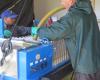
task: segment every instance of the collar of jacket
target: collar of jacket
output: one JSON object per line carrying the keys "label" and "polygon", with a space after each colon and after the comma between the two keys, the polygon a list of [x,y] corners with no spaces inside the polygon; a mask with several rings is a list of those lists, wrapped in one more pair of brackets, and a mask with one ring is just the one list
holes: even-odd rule
{"label": "collar of jacket", "polygon": [[92,8],[90,0],[77,0],[74,6],[70,8],[78,9],[82,11],[87,14],[90,14],[92,12]]}

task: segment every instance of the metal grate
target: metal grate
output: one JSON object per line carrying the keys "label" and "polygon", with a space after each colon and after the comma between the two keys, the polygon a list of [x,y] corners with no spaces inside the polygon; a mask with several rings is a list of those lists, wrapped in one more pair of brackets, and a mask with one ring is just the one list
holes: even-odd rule
{"label": "metal grate", "polygon": [[63,62],[68,60],[69,59],[68,52],[68,51],[66,47],[64,39],[56,41],[53,41],[54,48],[53,59],[53,66],[56,66],[62,63]]}

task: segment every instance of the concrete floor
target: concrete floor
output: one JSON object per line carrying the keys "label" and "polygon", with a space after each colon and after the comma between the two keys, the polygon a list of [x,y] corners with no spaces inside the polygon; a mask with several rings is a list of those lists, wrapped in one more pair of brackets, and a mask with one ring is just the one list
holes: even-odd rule
{"label": "concrete floor", "polygon": [[[62,79],[63,80],[71,80],[72,75],[72,71],[71,73]],[[73,78],[73,80],[74,80],[74,79]]]}

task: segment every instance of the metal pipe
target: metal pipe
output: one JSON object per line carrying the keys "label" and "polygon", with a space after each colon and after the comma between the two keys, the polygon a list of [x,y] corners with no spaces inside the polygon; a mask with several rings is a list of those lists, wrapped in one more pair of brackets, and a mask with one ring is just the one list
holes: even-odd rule
{"label": "metal pipe", "polygon": [[[62,6],[55,8],[49,12],[42,18],[37,27],[39,28],[43,26],[43,25],[47,20],[49,17],[62,10],[64,9],[66,9]],[[36,35],[32,38],[35,40],[37,40],[38,36],[39,35]]]}

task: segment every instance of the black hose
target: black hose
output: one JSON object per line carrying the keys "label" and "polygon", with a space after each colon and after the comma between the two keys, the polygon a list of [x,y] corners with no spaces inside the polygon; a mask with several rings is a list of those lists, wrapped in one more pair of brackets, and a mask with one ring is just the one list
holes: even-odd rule
{"label": "black hose", "polygon": [[10,40],[6,40],[2,43],[1,48],[1,50],[3,54],[3,56],[0,62],[0,66],[2,66],[4,62],[6,56],[7,56],[13,51],[12,44]]}

